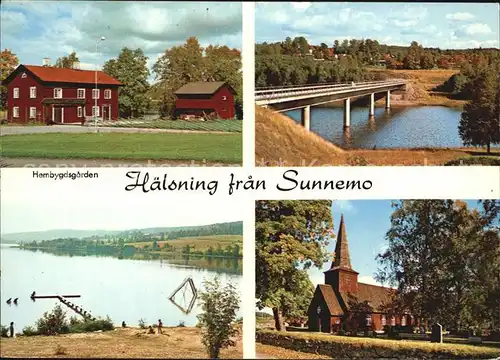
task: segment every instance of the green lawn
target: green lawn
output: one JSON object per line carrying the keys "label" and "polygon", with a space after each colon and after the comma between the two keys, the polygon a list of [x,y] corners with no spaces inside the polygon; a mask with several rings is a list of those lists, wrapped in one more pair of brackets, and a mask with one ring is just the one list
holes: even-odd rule
{"label": "green lawn", "polygon": [[145,160],[164,160],[201,161],[227,163],[242,163],[242,134],[208,134],[198,133],[194,134],[178,133],[133,134],[115,133],[81,134],[57,133],[50,134],[36,134],[3,136],[1,140],[1,152],[4,157],[12,157],[51,158],[64,159],[122,159]]}
{"label": "green lawn", "polygon": [[[214,250],[219,243],[223,249],[228,245],[238,244],[242,247],[243,239],[242,235],[214,235],[212,236],[184,237],[184,238],[175,239],[164,241],[157,241],[157,243],[160,247],[163,246],[163,243],[167,243],[171,246],[175,247],[175,249],[181,251],[186,245],[190,245],[194,250],[199,251],[205,251],[211,246]],[[137,242],[127,243],[127,244],[135,247],[140,248],[151,245],[152,241],[150,242]]]}
{"label": "green lawn", "polygon": [[226,120],[204,121],[169,120],[154,120],[142,123],[138,123],[131,121],[130,123],[106,124],[106,126],[126,128],[142,128],[161,129],[184,130],[212,131],[233,132],[242,132],[242,120]]}

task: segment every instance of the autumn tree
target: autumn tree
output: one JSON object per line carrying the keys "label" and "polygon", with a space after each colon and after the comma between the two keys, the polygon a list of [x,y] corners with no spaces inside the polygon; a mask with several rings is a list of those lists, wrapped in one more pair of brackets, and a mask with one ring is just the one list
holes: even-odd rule
{"label": "autumn tree", "polygon": [[465,145],[481,146],[486,146],[489,154],[491,145],[500,143],[500,80],[499,76],[500,68],[500,60],[496,63],[491,65],[483,71],[479,72],[476,77],[470,82],[469,87],[472,93],[472,98],[464,107],[459,125],[459,133],[462,140]]}
{"label": "autumn tree", "polygon": [[73,69],[76,63],[80,62],[79,61],[78,57],[74,51],[67,56],[65,56],[61,57],[56,60],[55,67],[62,68]]}
{"label": "autumn tree", "polygon": [[108,60],[103,67],[103,71],[107,74],[114,77],[124,85],[119,88],[119,103],[121,116],[126,117],[136,117],[142,114],[148,110],[150,106],[150,99],[147,93],[149,88],[148,78],[150,74],[149,70],[147,66],[148,57],[146,57],[141,49],[137,49],[133,50],[126,47],[121,50],[117,59]]}
{"label": "autumn tree", "polygon": [[333,236],[331,232],[332,228],[331,201],[256,201],[256,296],[259,308],[268,307],[272,309],[275,322],[275,326],[278,331],[283,330],[283,317],[288,318],[304,314],[312,294],[312,285],[307,275],[306,270],[314,266],[321,267],[328,258],[326,249],[329,239]]}
{"label": "autumn tree", "polygon": [[241,54],[239,50],[230,48],[226,46],[208,46],[206,49],[202,48],[196,37],[189,37],[182,46],[175,46],[166,50],[164,54],[160,57],[153,67],[162,99],[161,112],[163,116],[174,117],[175,101],[175,91],[184,85],[190,82],[203,81],[221,81],[226,82],[236,91],[235,102],[235,106],[238,115],[242,116],[242,84],[241,61]]}
{"label": "autumn tree", "polygon": [[4,49],[0,54],[0,74],[2,83],[1,87],[0,102],[0,109],[4,110],[7,105],[7,87],[3,83],[7,76],[11,74],[18,65],[19,62],[17,57],[12,51],[8,49]]}
{"label": "autumn tree", "polygon": [[417,43],[416,41],[412,41],[410,46],[408,50],[408,52],[403,61],[405,70],[406,69],[418,69],[420,65],[420,58],[422,50],[422,46]]}

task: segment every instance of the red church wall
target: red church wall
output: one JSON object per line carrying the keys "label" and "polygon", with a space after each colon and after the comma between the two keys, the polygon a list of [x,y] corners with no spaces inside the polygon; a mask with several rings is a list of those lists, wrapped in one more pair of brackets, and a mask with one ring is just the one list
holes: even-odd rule
{"label": "red church wall", "polygon": [[345,293],[358,293],[358,275],[356,272],[342,269],[339,269],[334,271],[329,271],[325,273],[325,284],[331,285],[335,291],[339,291]]}

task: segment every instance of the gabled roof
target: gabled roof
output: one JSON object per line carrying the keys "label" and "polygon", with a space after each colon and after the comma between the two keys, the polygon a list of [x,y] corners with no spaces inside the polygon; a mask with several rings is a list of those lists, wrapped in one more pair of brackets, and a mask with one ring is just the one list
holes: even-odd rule
{"label": "gabled roof", "polygon": [[218,90],[227,83],[223,82],[191,82],[186,84],[180,88],[174,93],[177,95],[211,95],[218,91]]}
{"label": "gabled roof", "polygon": [[335,293],[333,289],[330,285],[320,284],[317,287],[316,291],[320,291],[323,299],[326,304],[331,315],[339,315],[344,313]]}
{"label": "gabled roof", "polygon": [[[83,70],[60,68],[47,66],[25,65],[20,64],[5,80],[6,85],[21,71],[27,71],[29,72],[42,82],[69,83],[95,84],[95,71],[89,70]],[[121,82],[101,71],[97,71],[97,83],[104,85],[122,85]]]}
{"label": "gabled roof", "polygon": [[348,308],[353,302],[364,303],[366,302],[372,309],[372,311],[377,312],[384,312],[384,306],[388,305],[393,301],[393,297],[396,293],[395,289],[374,285],[362,283],[358,283],[358,291],[356,294],[350,293],[342,293],[341,295],[343,299],[345,304]]}
{"label": "gabled roof", "polygon": [[352,293],[336,293],[330,285],[320,284],[317,286],[316,291],[320,291],[321,296],[326,304],[331,315],[340,315],[344,314],[344,309],[348,310],[353,304],[366,302],[371,308],[373,312],[384,312],[384,306],[388,305],[392,302],[392,298],[395,294],[397,290],[389,288],[362,283],[358,283],[358,291],[356,294]]}

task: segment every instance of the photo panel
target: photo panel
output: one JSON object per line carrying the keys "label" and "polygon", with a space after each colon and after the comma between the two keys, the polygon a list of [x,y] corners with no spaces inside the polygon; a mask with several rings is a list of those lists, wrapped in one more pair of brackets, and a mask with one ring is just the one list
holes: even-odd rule
{"label": "photo panel", "polygon": [[43,167],[204,166],[242,166],[243,92],[242,45],[242,6],[241,2],[219,3],[209,2],[49,1],[10,1],[2,3],[2,102],[1,107],[2,163],[4,167]]}
{"label": "photo panel", "polygon": [[[57,187],[24,195],[18,189],[2,187],[1,294],[1,357],[50,358],[61,355],[73,358],[243,358],[243,309],[242,304],[243,278],[243,212],[241,203],[215,201],[210,198],[163,202],[153,197],[139,197],[132,203],[123,197],[107,196],[92,196],[87,189],[74,194],[71,200],[64,197],[57,198]],[[56,198],[48,204],[47,198]]]}
{"label": "photo panel", "polygon": [[500,355],[498,297],[500,285],[497,274],[500,267],[500,204],[498,200],[259,200],[255,202],[256,290],[255,296],[256,326],[256,358],[343,358],[346,353],[352,358],[401,358],[494,358]]}
{"label": "photo panel", "polygon": [[481,165],[499,165],[500,117],[497,74],[500,68],[499,31],[499,11],[497,3],[396,3],[294,2],[286,3],[260,2],[255,5],[255,166],[314,166]]}

